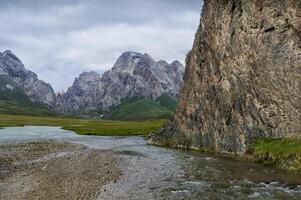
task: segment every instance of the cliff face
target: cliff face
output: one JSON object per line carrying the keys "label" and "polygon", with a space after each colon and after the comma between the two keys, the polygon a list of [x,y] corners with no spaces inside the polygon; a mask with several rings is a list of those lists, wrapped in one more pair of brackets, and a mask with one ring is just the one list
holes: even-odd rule
{"label": "cliff face", "polygon": [[57,106],[59,111],[64,112],[71,112],[87,113],[95,111],[99,114],[107,112],[113,107],[119,105],[123,98],[140,97],[140,96],[153,98],[154,100],[164,94],[168,94],[172,96],[177,96],[179,92],[183,79],[184,67],[180,62],[175,61],[170,64],[164,61],[154,61],[149,55],[132,52],[124,52],[118,59],[112,69],[106,72],[101,76],[94,72],[84,73],[80,75],[80,77],[76,79],[72,87],[70,87],[66,93],[59,97],[59,101]]}
{"label": "cliff face", "polygon": [[96,101],[98,90],[98,82],[99,84],[101,78],[100,75],[95,72],[84,72],[77,78],[75,78],[73,85],[69,88],[67,92],[61,95],[61,94],[58,95],[56,104],[55,109],[63,113],[74,112],[74,113],[79,112],[77,113],[84,112],[88,112],[89,110],[93,110],[97,109],[97,105],[95,101]]}
{"label": "cliff face", "polygon": [[171,122],[165,125],[160,132],[151,139],[151,143],[161,144],[194,149],[207,148],[218,151],[223,151],[245,153],[248,144],[253,141],[254,137],[282,137],[301,136],[301,0],[206,0],[204,6],[200,24],[193,47],[187,56],[185,76],[179,106],[175,115]]}

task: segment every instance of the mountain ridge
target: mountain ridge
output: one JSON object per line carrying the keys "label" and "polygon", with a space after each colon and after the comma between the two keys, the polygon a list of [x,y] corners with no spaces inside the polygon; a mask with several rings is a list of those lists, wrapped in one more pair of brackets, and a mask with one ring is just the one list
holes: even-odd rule
{"label": "mountain ridge", "polygon": [[71,114],[89,117],[90,113],[94,116],[96,115],[101,116],[109,113],[112,109],[120,104],[123,98],[142,97],[148,97],[155,101],[159,97],[164,94],[177,97],[181,85],[184,72],[184,67],[178,60],[171,63],[161,60],[157,62],[148,54],[143,54],[131,51],[124,52],[117,60],[112,69],[101,75],[93,71],[81,73],[74,81],[72,85],[68,88],[67,92],[55,94],[50,84],[38,79],[38,77],[34,72],[27,70],[21,60],[9,50],[0,53],[0,75],[5,75],[11,78],[18,86],[23,88],[26,95],[35,103],[42,103],[54,111],[65,114]]}
{"label": "mountain ridge", "polygon": [[76,78],[73,84],[66,93],[62,94],[59,100],[58,107],[66,112],[71,112],[84,109],[84,113],[88,110],[93,110],[100,109],[100,114],[108,112],[111,108],[120,104],[122,99],[128,97],[128,98],[140,96],[143,97],[148,97],[155,100],[163,94],[167,94],[173,96],[177,96],[179,92],[181,85],[184,72],[184,66],[179,61],[175,61],[170,64],[164,61],[154,61],[150,55],[129,51],[123,53],[117,60],[112,69],[106,72],[101,76],[94,72],[85,72],[80,75],[79,78]]}
{"label": "mountain ridge", "polygon": [[50,84],[46,83],[43,81],[38,79],[37,75],[31,71],[26,69],[24,65],[17,56],[10,51],[11,50],[7,50],[0,54],[0,75],[7,75],[12,79],[21,87],[23,87],[26,94],[33,102],[37,103],[41,102],[49,106],[55,101],[55,95],[53,90]]}

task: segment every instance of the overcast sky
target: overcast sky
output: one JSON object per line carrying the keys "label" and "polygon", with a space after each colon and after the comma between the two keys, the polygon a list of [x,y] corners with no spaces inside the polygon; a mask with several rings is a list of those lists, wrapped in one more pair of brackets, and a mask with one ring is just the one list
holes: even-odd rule
{"label": "overcast sky", "polygon": [[51,84],[55,91],[66,90],[72,83],[75,77],[84,71],[89,71],[93,70],[101,73],[111,68],[118,57],[125,51],[135,51],[149,54],[156,60],[165,60],[169,62],[177,59],[183,62],[187,51],[191,49],[194,37],[199,21],[202,4],[202,0],[0,0],[0,52],[11,49],[23,62],[27,69],[31,70],[38,74],[39,78]]}

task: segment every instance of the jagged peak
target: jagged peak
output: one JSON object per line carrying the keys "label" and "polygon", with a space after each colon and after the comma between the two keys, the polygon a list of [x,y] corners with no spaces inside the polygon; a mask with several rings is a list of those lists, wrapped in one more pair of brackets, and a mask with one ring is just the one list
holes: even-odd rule
{"label": "jagged peak", "polygon": [[164,60],[160,60],[156,63],[163,65],[169,65],[167,64],[169,63]]}
{"label": "jagged peak", "polygon": [[7,50],[2,53],[1,54],[2,57],[9,57],[21,63],[20,59],[10,50]]}
{"label": "jagged peak", "polygon": [[172,62],[171,65],[171,66],[175,66],[179,71],[184,71],[185,69],[185,67],[180,61],[176,60]]}
{"label": "jagged peak", "polygon": [[5,50],[2,54],[2,56],[10,55],[15,56],[15,54],[10,50]]}
{"label": "jagged peak", "polygon": [[88,72],[84,72],[79,75],[79,77],[75,78],[74,83],[73,81],[73,85],[77,85],[81,83],[87,83],[93,81],[91,82],[96,82],[101,79],[100,75],[96,72],[95,71],[92,71]]}
{"label": "jagged peak", "polygon": [[172,65],[176,65],[183,66],[183,65],[180,61],[176,60],[175,60],[170,64]]}
{"label": "jagged peak", "polygon": [[130,51],[126,51],[122,53],[120,57],[127,57],[125,58],[138,56],[143,56],[143,54],[138,52]]}
{"label": "jagged peak", "polygon": [[2,53],[5,54],[13,54],[11,50],[7,49],[9,50],[6,50]]}
{"label": "jagged peak", "polygon": [[122,53],[120,57],[117,60],[117,64],[119,60],[120,61],[132,61],[136,59],[148,59],[153,60],[151,56],[149,54],[145,53],[144,54],[137,52],[131,51],[127,51],[123,53]]}
{"label": "jagged peak", "polygon": [[84,72],[79,75],[79,78],[90,77],[100,77],[100,76],[97,72],[93,71],[88,71],[90,72]]}

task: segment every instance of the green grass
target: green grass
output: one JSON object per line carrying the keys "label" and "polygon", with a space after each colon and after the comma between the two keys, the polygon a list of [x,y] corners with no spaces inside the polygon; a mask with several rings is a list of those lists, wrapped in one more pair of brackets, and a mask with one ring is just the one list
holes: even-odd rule
{"label": "green grass", "polygon": [[[36,103],[32,103],[28,97],[26,95],[22,88],[18,87],[10,78],[4,75],[0,75],[0,113],[4,114],[21,115],[45,116],[57,116],[58,114],[54,112],[48,110],[48,109],[45,105]],[[15,88],[13,89],[9,89],[5,87],[9,84]]]}
{"label": "green grass", "polygon": [[299,173],[301,174],[301,139],[299,138],[273,139],[275,138],[259,138],[261,139],[256,139],[254,143],[250,147],[252,153],[256,161],[262,163],[266,165],[273,165],[280,168]]}
{"label": "green grass", "polygon": [[278,139],[268,138],[265,138],[261,139],[256,139],[255,143],[253,144],[255,152],[260,153],[271,153],[276,156],[282,156],[287,157],[292,155],[293,154],[297,154],[301,156],[301,139],[291,139],[293,138],[287,139]]}
{"label": "green grass", "polygon": [[[144,135],[154,131],[161,127],[165,122],[165,118],[169,117],[172,112],[167,108],[152,100],[147,98],[141,98],[127,99],[123,100],[121,105],[114,109],[111,118],[117,120],[129,120],[127,121],[93,120],[73,118],[68,118],[51,111],[43,104],[32,103],[25,93],[23,89],[19,87],[8,77],[4,75],[0,75],[0,127],[32,125],[45,126],[59,126],[66,130],[70,130],[79,134],[100,135],[110,135],[114,136],[121,135]],[[5,86],[9,84],[15,88],[10,89]],[[128,121],[130,120],[140,120],[138,121]]]}
{"label": "green grass", "polygon": [[172,111],[175,111],[178,104],[178,101],[176,97],[173,97],[166,94],[163,94],[163,95],[158,98],[157,98],[156,102],[157,102],[164,107],[165,107]]}
{"label": "green grass", "polygon": [[57,126],[61,127],[66,130],[70,130],[83,135],[113,136],[145,135],[160,128],[166,121],[165,119],[150,120],[144,121],[122,121],[100,120],[91,120],[71,118],[49,117],[24,116],[16,115],[6,115],[0,114],[0,127],[25,126],[23,125],[46,126]]}
{"label": "green grass", "polygon": [[143,98],[139,98],[132,100],[124,100],[120,105],[113,109],[113,110],[109,118],[115,120],[140,120],[155,119],[159,119],[168,118],[172,113],[172,111],[156,102],[148,98],[142,97]]}

